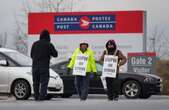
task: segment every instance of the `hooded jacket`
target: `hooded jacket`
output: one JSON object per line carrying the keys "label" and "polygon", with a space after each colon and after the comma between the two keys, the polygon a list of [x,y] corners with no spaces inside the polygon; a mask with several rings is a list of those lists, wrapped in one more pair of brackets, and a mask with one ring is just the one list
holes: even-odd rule
{"label": "hooded jacket", "polygon": [[31,57],[33,61],[33,68],[39,67],[41,68],[45,68],[49,69],[49,65],[51,56],[56,57],[58,56],[58,52],[57,51],[54,47],[50,42],[50,35],[48,31],[46,30],[44,30],[40,35],[40,39],[38,41],[34,42],[32,47],[31,50]]}

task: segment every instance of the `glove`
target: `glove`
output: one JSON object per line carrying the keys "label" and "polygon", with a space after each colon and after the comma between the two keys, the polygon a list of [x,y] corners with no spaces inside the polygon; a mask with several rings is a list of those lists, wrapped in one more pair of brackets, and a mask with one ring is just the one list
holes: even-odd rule
{"label": "glove", "polygon": [[90,74],[89,78],[92,79],[96,80],[97,78],[96,73],[91,73],[93,74]]}
{"label": "glove", "polygon": [[91,79],[94,79],[94,74],[93,73],[89,75],[90,80]]}

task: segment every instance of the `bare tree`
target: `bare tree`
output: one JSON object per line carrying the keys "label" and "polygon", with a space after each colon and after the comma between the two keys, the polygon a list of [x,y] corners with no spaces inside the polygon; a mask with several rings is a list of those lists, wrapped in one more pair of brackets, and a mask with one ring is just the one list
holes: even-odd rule
{"label": "bare tree", "polygon": [[40,2],[35,3],[37,7],[38,6],[39,7],[39,11],[42,12],[65,12],[66,11],[71,12],[76,8],[74,6],[78,4],[79,4],[79,2],[83,1],[81,0],[43,0]]}
{"label": "bare tree", "polygon": [[165,30],[160,28],[159,26],[155,26],[155,27],[151,35],[150,35],[147,44],[148,42],[148,51],[152,52],[156,52],[159,57],[161,58],[165,58],[169,56],[169,46],[168,41],[169,43],[169,38],[166,36],[165,31]]}
{"label": "bare tree", "polygon": [[82,0],[46,0],[36,1],[32,1],[32,4],[30,1],[26,0],[22,0],[22,6],[23,6],[21,10],[22,13],[18,15],[17,13],[15,16],[15,25],[16,27],[14,35],[16,40],[15,41],[15,45],[17,50],[25,54],[26,54],[28,50],[27,41],[28,36],[27,31],[27,24],[28,26],[27,20],[28,22],[27,17],[28,13],[34,11],[34,10],[36,6],[36,11],[41,12],[62,12],[67,11],[72,12],[74,8],[74,5],[76,5]]}
{"label": "bare tree", "polygon": [[27,46],[27,35],[21,27],[19,23],[19,22],[16,21],[16,26],[15,33],[13,34],[15,38],[15,43],[16,49],[20,52],[24,54],[27,54],[28,49]]}

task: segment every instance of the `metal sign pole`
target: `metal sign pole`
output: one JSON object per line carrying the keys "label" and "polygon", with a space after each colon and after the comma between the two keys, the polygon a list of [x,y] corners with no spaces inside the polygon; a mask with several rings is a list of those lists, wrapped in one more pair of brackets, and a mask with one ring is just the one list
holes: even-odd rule
{"label": "metal sign pole", "polygon": [[144,11],[143,22],[143,52],[147,52],[147,13],[148,12]]}

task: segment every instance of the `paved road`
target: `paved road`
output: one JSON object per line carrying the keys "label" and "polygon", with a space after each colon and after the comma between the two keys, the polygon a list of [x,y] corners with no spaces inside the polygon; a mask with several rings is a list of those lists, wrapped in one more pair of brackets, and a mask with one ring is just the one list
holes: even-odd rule
{"label": "paved road", "polygon": [[31,99],[30,99],[26,101],[17,101],[13,98],[4,97],[0,97],[0,110],[169,110],[169,96],[154,96],[149,99],[145,100],[140,99],[136,99],[132,100],[126,99],[124,97],[120,97],[119,101],[117,102],[108,101],[106,98],[106,96],[94,95],[95,96],[91,95],[93,96],[89,96],[88,100],[84,101],[81,101],[75,96],[71,98],[67,99],[59,98],[55,98],[49,101],[37,102]]}

